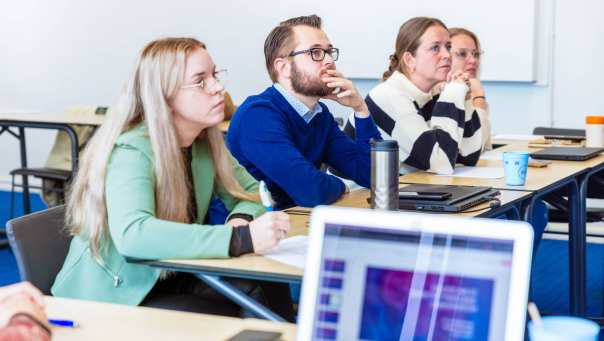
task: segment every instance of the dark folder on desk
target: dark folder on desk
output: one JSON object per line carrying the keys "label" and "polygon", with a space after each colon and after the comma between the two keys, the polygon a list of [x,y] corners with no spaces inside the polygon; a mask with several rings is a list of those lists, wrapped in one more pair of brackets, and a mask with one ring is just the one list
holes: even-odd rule
{"label": "dark folder on desk", "polygon": [[579,161],[584,161],[590,159],[599,155],[604,149],[604,148],[584,147],[550,147],[541,150],[537,152],[531,153],[530,156],[535,159],[556,160]]}
{"label": "dark folder on desk", "polygon": [[431,200],[417,199],[399,198],[399,209],[408,210],[430,211],[443,212],[460,212],[484,202],[493,199],[493,197],[499,194],[499,191],[495,190],[490,187],[471,186],[436,185],[420,184],[401,186],[398,191],[428,193],[432,192],[437,193],[451,193],[449,197],[443,200]]}

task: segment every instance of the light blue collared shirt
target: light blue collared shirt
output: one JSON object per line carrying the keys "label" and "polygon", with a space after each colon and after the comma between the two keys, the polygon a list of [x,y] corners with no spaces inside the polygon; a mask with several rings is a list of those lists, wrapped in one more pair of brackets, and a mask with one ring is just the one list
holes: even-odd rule
{"label": "light blue collared shirt", "polygon": [[310,109],[296,97],[290,93],[285,89],[278,83],[274,83],[273,86],[286,100],[295,110],[303,119],[307,124],[319,113],[323,110],[319,103],[317,102],[313,109]]}

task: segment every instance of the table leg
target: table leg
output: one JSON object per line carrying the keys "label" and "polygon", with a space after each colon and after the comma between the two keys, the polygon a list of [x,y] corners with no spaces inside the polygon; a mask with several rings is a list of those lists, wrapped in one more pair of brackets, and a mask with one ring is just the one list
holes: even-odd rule
{"label": "table leg", "polygon": [[[583,202],[585,201],[580,192],[577,180],[573,178],[572,180],[566,181],[558,186],[549,189],[535,194],[526,208],[524,214],[526,221],[532,225],[534,218],[534,214],[533,210],[535,203],[541,200],[547,195],[558,190],[566,187],[568,192],[569,214],[569,290],[570,314],[576,316],[585,316],[586,297],[585,254],[586,240],[584,215],[585,214]],[[537,254],[535,249],[533,255]]]}
{"label": "table leg", "polygon": [[242,307],[247,309],[260,317],[271,321],[284,322],[285,320],[255,300],[251,298],[229,283],[222,280],[218,277],[195,272],[195,276],[226,297]]}
{"label": "table leg", "polygon": [[[21,162],[21,168],[27,168],[27,161],[26,142],[25,131],[24,127],[18,127],[19,135],[20,156]],[[24,215],[30,213],[31,211],[29,192],[28,176],[23,174],[22,179],[22,185],[23,193],[22,191],[23,199],[23,203]]]}
{"label": "table leg", "polygon": [[591,177],[596,174],[604,171],[604,164],[593,168],[579,179],[579,191],[578,198],[580,215],[579,216],[578,228],[579,230],[575,239],[575,246],[579,255],[578,260],[578,271],[582,271],[579,275],[579,279],[582,290],[577,297],[578,301],[582,304],[580,308],[581,316],[585,316],[587,296],[586,288],[587,254],[586,230],[587,212],[587,205],[586,201],[588,194],[588,184]]}
{"label": "table leg", "polygon": [[580,194],[579,187],[576,181],[569,186],[568,195],[568,200],[570,205],[569,226],[569,257],[571,261],[569,271],[571,271],[571,277],[570,290],[571,294],[570,299],[571,315],[585,317],[586,301],[586,218],[586,211],[585,198]]}
{"label": "table leg", "polygon": [[493,209],[491,209],[483,215],[479,215],[479,217],[492,218],[497,218],[503,216],[505,216],[507,220],[520,220],[520,212],[516,205],[511,205],[511,204],[506,206]]}

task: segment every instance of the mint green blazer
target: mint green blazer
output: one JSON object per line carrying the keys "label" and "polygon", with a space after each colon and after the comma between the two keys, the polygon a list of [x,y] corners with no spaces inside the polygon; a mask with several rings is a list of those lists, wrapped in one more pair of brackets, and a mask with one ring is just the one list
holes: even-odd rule
{"label": "mint green blazer", "polygon": [[[155,194],[154,157],[146,128],[141,125],[121,135],[118,139],[111,155],[107,170],[105,190],[108,219],[109,235],[104,245],[106,251],[103,255],[104,264],[96,260],[91,254],[88,241],[80,236],[74,236],[64,264],[56,278],[51,291],[54,296],[136,305],[145,298],[160,276],[160,270],[144,265],[127,263],[125,257],[153,259],[227,258],[232,230],[229,225],[203,225],[212,195],[217,194],[231,214],[242,213],[256,217],[265,212],[262,204],[233,198],[222,186],[215,184],[215,175],[207,141],[195,141],[192,150],[192,169],[198,216],[196,224],[186,224],[158,219],[155,213],[155,202],[161,200],[172,200],[159,194],[157,199]],[[244,189],[251,192],[257,192],[258,184],[232,156],[235,177]]]}

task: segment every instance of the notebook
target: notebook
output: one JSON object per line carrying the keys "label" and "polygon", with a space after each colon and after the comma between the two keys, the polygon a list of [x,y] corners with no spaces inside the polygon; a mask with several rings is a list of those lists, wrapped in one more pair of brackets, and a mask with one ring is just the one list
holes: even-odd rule
{"label": "notebook", "polygon": [[604,150],[604,148],[586,147],[549,147],[536,152],[530,154],[531,157],[535,159],[556,160],[583,161],[596,157]]}
{"label": "notebook", "polygon": [[335,207],[318,207],[312,212],[307,263],[305,268],[297,340],[523,340],[530,273],[533,232],[528,223],[495,219],[466,218],[444,215]]}
{"label": "notebook", "polygon": [[450,197],[444,200],[403,199],[399,197],[399,209],[408,210],[447,212],[461,212],[479,204],[492,199],[500,193],[490,187],[472,186],[437,185],[419,184],[413,185],[407,185],[399,187],[399,192],[423,192],[446,193],[451,193]]}

